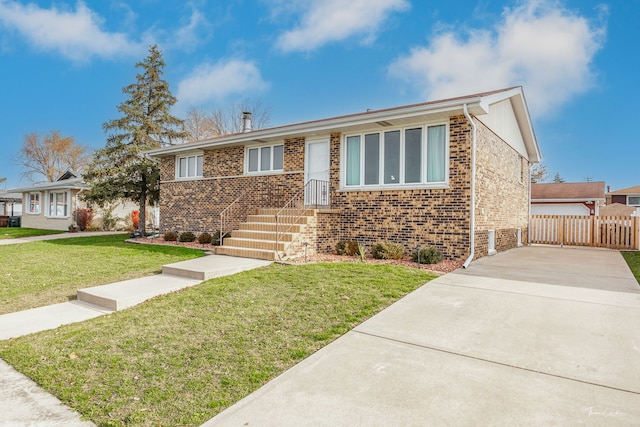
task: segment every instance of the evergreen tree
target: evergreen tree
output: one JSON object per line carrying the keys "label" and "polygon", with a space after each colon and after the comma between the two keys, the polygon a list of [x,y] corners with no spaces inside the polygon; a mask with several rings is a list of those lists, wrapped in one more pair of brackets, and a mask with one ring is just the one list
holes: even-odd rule
{"label": "evergreen tree", "polygon": [[565,181],[560,175],[559,173],[556,173],[553,180],[554,183],[564,183]]}
{"label": "evergreen tree", "polygon": [[184,122],[170,114],[170,107],[178,101],[170,92],[168,83],[161,78],[165,64],[157,45],[152,45],[144,61],[135,65],[141,70],[136,76],[136,82],[122,89],[128,98],[116,108],[123,114],[121,118],[112,120],[102,125],[107,137],[105,148],[96,151],[93,161],[84,177],[91,189],[84,198],[101,206],[106,203],[119,199],[127,199],[139,203],[139,211],[140,219],[138,229],[143,236],[145,231],[146,205],[159,199],[159,167],[155,162],[146,158],[142,152],[184,141],[189,136],[184,127]]}

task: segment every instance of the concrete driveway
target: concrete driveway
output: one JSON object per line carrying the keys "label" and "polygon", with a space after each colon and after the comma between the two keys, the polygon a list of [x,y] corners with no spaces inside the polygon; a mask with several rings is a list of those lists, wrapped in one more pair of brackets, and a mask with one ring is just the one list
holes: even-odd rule
{"label": "concrete driveway", "polygon": [[640,289],[619,252],[605,250],[544,247],[525,247],[476,261],[469,269],[448,274],[429,283],[321,350],[205,424],[209,426],[312,426],[537,425],[640,425]]}

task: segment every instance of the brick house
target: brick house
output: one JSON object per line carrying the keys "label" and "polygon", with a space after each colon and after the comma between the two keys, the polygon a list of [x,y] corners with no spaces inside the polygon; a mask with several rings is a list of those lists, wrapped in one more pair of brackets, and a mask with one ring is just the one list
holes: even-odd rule
{"label": "brick house", "polygon": [[247,116],[245,132],[153,150],[146,154],[160,163],[160,227],[162,231],[234,231],[216,251],[225,254],[272,259],[305,251],[330,252],[338,240],[356,240],[366,247],[385,240],[403,244],[408,253],[418,246],[435,246],[449,259],[470,261],[493,252],[514,248],[527,239],[530,183],[529,166],[541,158],[521,86],[475,95],[361,113],[253,131]]}

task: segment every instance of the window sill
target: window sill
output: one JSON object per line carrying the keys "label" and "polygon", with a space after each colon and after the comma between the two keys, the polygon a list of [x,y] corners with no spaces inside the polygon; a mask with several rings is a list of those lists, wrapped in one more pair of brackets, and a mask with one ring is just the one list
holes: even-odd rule
{"label": "window sill", "polygon": [[258,176],[277,175],[282,174],[285,172],[282,170],[277,170],[275,171],[263,171],[251,172],[245,171],[244,174],[246,176]]}
{"label": "window sill", "polygon": [[177,177],[176,176],[175,181],[192,181],[199,180],[203,179],[203,176],[196,176],[192,177]]}
{"label": "window sill", "polygon": [[349,187],[341,187],[337,192],[359,192],[382,191],[394,191],[417,190],[427,190],[448,189],[450,188],[449,184],[445,183],[438,183],[436,184],[429,184],[409,185],[387,186],[371,186]]}

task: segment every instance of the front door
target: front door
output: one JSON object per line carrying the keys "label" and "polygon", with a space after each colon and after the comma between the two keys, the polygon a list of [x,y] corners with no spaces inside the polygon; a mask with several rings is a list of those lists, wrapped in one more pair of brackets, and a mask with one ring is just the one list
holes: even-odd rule
{"label": "front door", "polygon": [[326,206],[329,205],[329,167],[330,163],[329,146],[329,139],[324,139],[320,140],[309,140],[306,145],[305,168],[305,183],[308,183],[305,188],[305,204],[309,206],[316,205]]}

